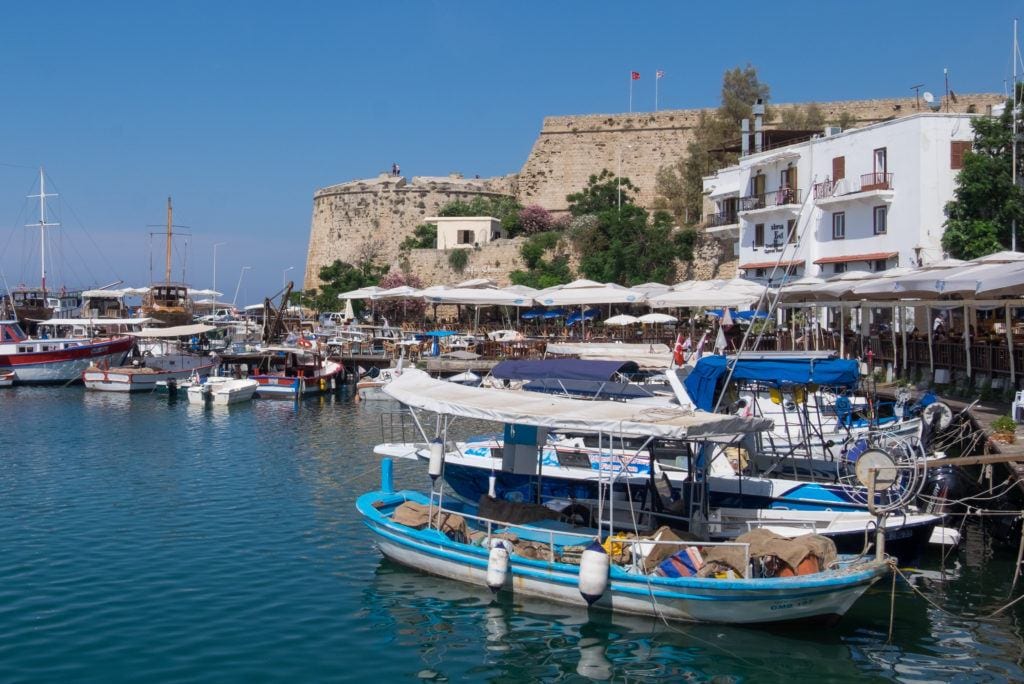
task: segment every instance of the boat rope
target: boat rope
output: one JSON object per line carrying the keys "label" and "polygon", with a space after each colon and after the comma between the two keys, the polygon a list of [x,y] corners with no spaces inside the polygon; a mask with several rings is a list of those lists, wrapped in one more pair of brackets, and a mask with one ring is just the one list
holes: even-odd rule
{"label": "boat rope", "polygon": [[993,619],[1001,613],[1015,605],[1024,599],[1024,593],[1016,598],[988,614],[977,616],[956,613],[943,607],[926,595],[911,582],[909,577],[900,569],[897,566],[894,560],[890,560],[890,565],[895,573],[902,577],[912,591],[926,601],[930,605],[944,614],[959,620],[970,621],[985,621]]}
{"label": "boat rope", "polygon": [[891,573],[892,579],[891,586],[889,623],[887,643],[891,644],[893,642],[894,630],[895,601],[896,591],[896,565],[894,561],[890,560],[890,565],[894,571]]}

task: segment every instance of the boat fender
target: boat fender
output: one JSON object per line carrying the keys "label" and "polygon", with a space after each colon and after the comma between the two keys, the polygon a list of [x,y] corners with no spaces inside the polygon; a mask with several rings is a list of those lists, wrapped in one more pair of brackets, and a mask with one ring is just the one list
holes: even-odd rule
{"label": "boat fender", "polygon": [[430,442],[429,449],[429,453],[428,474],[434,481],[441,475],[443,467],[444,457],[444,445],[441,440],[436,439]]}
{"label": "boat fender", "polygon": [[608,587],[610,564],[610,558],[599,542],[595,541],[588,545],[581,555],[579,570],[578,588],[584,598],[590,606],[599,599]]}
{"label": "boat fender", "polygon": [[322,377],[319,382],[319,387],[321,392],[325,391],[326,389],[326,382]]}
{"label": "boat fender", "polygon": [[489,554],[486,575],[486,585],[495,593],[503,587],[507,579],[509,570],[509,552],[502,540],[493,540]]}

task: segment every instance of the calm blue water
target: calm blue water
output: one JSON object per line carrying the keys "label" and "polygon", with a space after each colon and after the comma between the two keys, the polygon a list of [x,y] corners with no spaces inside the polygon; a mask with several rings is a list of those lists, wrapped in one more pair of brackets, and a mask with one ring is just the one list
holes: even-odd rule
{"label": "calm blue water", "polygon": [[[113,396],[76,389],[18,388],[0,391],[0,434],[5,439],[0,468],[0,679],[4,681],[338,681],[481,680],[494,681],[614,679],[646,681],[665,678],[715,682],[891,679],[905,681],[1024,681],[1021,608],[987,623],[945,616],[903,586],[897,593],[896,639],[887,644],[889,587],[874,589],[835,629],[748,629],[711,626],[665,627],[647,619],[588,620],[585,611],[537,602],[492,604],[489,592],[417,574],[385,562],[368,541],[354,511],[354,498],[378,482],[376,462],[369,449],[380,440],[380,407],[337,398],[292,403],[263,401],[226,410],[204,409],[158,396]],[[934,573],[914,580],[930,598],[958,613],[985,613],[1007,601],[1012,559],[992,555],[982,531],[973,529],[951,577]],[[398,485],[421,486],[425,477],[413,463],[398,463]]]}

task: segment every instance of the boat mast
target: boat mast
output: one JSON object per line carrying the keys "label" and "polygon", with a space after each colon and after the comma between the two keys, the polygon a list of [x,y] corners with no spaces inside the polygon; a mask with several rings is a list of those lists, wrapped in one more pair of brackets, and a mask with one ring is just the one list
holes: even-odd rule
{"label": "boat mast", "polygon": [[41,288],[45,298],[46,290],[46,280],[45,229],[48,227],[58,227],[60,223],[46,223],[45,201],[47,197],[57,197],[57,194],[46,194],[45,189],[45,176],[43,166],[39,168],[40,179],[40,193],[37,195],[30,195],[29,198],[38,198],[40,218],[38,224],[26,224],[26,227],[38,227],[40,231],[41,249],[40,253],[41,259]]}
{"label": "boat mast", "polygon": [[172,201],[169,195],[167,202],[167,218],[166,241],[166,260],[165,283],[171,283],[171,269],[172,247]]}

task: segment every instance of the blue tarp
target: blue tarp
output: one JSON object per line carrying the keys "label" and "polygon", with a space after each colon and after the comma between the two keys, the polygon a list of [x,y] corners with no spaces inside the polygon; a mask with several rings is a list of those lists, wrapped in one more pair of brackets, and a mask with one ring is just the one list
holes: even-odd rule
{"label": "blue tarp", "polygon": [[423,336],[440,338],[454,335],[458,334],[454,331],[446,330],[436,330],[423,333]]}
{"label": "blue tarp", "polygon": [[542,314],[544,319],[554,319],[563,317],[566,315],[566,311],[563,309],[555,309],[546,311]]}
{"label": "blue tarp", "polygon": [[[583,317],[584,320],[594,320],[601,312],[597,309],[589,309],[584,312]],[[565,325],[573,325],[579,322],[581,318],[579,311],[574,311],[568,318]]]}
{"label": "blue tarp", "polygon": [[[859,381],[859,369],[857,360],[792,358],[768,359],[741,359],[735,365],[732,380],[749,382],[755,381],[774,386],[789,384],[804,385],[813,384],[853,388]],[[684,381],[685,388],[697,406],[704,410],[713,410],[719,383],[728,374],[727,361],[733,362],[733,358],[715,355],[701,358]]]}
{"label": "blue tarp", "polygon": [[521,314],[521,318],[524,320],[530,320],[543,317],[545,312],[543,309],[531,309]]}
{"label": "blue tarp", "polygon": [[[754,318],[765,319],[769,316],[766,312],[747,310],[749,311],[732,311],[731,314],[732,318],[738,320],[750,320]],[[724,316],[724,311],[720,309],[707,310],[707,314],[720,318]]]}
{"label": "blue tarp", "polygon": [[546,359],[544,360],[507,360],[499,363],[490,371],[493,377],[505,380],[531,380],[546,379],[608,381],[617,373],[638,373],[638,365],[634,362],[570,359]]}

